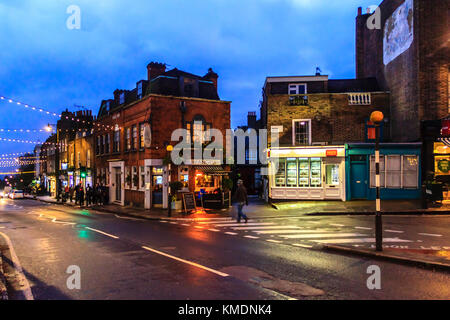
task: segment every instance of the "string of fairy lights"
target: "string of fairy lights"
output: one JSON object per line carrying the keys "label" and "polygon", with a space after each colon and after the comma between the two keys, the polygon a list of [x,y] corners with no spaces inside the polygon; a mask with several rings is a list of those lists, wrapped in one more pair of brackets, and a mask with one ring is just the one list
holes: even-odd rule
{"label": "string of fairy lights", "polygon": [[[60,128],[56,129],[49,125],[42,129],[16,128],[0,128],[0,133],[36,133],[45,132],[53,134],[44,142],[29,139],[19,138],[0,137],[0,142],[16,143],[38,145],[42,148],[48,151],[54,151],[58,148],[56,147],[59,143],[63,149],[66,145],[65,141],[56,142],[48,141],[53,137],[55,137],[55,130],[59,133],[83,133],[100,131],[102,132],[119,130],[123,128],[117,125],[119,124],[107,125],[99,123],[94,120],[92,121],[86,120],[74,113],[59,114],[44,108],[25,103],[15,99],[0,95],[0,100],[17,106],[21,106],[26,109],[38,112],[50,116],[56,117],[62,120],[66,120],[80,125],[89,126],[93,126],[90,128]],[[15,153],[1,154],[0,157],[0,167],[9,164],[14,165],[18,164],[16,157],[27,154],[33,154],[33,152],[13,152]],[[43,160],[35,160],[38,161],[44,161],[45,157],[39,157]],[[3,164],[2,161],[8,161]],[[15,157],[13,158],[6,159],[9,157]]]}
{"label": "string of fairy lights", "polygon": [[98,123],[94,121],[85,120],[78,117],[74,115],[75,116],[68,116],[70,115],[63,116],[62,114],[58,114],[40,107],[35,106],[4,96],[0,95],[0,100],[6,101],[6,102],[17,105],[22,106],[25,108],[46,114],[52,116],[71,121],[88,125],[92,125],[95,127],[111,130],[115,128],[115,126],[111,125],[107,125]]}

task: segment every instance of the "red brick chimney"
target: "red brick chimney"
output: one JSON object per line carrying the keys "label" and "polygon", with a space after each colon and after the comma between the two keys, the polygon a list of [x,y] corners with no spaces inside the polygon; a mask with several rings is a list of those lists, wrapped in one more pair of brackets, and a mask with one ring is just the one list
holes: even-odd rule
{"label": "red brick chimney", "polygon": [[358,7],[358,16],[361,16],[362,14],[362,7]]}
{"label": "red brick chimney", "polygon": [[148,75],[148,79],[149,81],[165,73],[166,69],[166,64],[162,63],[154,62],[152,62],[147,65]]}
{"label": "red brick chimney", "polygon": [[208,72],[203,78],[206,80],[212,81],[217,91],[218,77],[219,77],[217,73],[215,73],[211,67],[210,69],[209,67]]}

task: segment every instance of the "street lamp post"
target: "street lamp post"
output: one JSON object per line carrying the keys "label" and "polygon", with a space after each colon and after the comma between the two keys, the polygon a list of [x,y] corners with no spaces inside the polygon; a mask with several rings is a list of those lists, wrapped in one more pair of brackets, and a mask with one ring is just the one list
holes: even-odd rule
{"label": "street lamp post", "polygon": [[[55,176],[56,190],[55,194],[56,196],[56,200],[59,201],[60,197],[60,190],[59,169],[60,164],[59,163],[59,131],[57,127],[57,124],[55,124],[56,131],[56,135],[55,154]],[[52,131],[52,126],[54,125],[48,124],[46,128],[47,131]]]}
{"label": "street lamp post", "polygon": [[382,112],[378,111],[373,111],[370,117],[370,121],[375,124],[375,141],[376,139],[375,148],[375,169],[376,179],[375,177],[376,185],[376,206],[375,227],[376,247],[376,251],[382,251],[382,220],[381,211],[380,188],[380,152],[379,148],[380,132],[380,124],[383,120],[384,116]]}

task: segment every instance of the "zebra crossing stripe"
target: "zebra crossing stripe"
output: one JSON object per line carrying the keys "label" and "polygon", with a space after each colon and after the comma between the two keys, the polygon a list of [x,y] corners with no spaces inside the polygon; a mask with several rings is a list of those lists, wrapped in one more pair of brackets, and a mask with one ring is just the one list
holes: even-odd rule
{"label": "zebra crossing stripe", "polygon": [[281,235],[281,237],[288,239],[306,239],[311,238],[309,239],[326,238],[340,238],[353,237],[357,237],[368,236],[364,234],[354,233],[327,233],[313,234],[309,233],[311,234],[303,234],[285,235]]}
{"label": "zebra crossing stripe", "polygon": [[254,226],[250,227],[235,227],[231,229],[236,230],[260,230],[277,229],[302,229],[301,227],[295,226],[256,226],[257,227]]}
{"label": "zebra crossing stripe", "polygon": [[221,224],[213,224],[214,226],[221,227],[228,227],[243,226],[244,224],[249,226],[266,225],[274,225],[274,223],[229,223],[227,224],[223,223]]}
{"label": "zebra crossing stripe", "polygon": [[319,233],[323,234],[327,232],[328,231],[322,230],[265,230],[261,231],[252,231],[258,234],[304,234]]}
{"label": "zebra crossing stripe", "polygon": [[[312,242],[330,244],[336,244],[357,243],[373,243],[375,242],[375,238],[358,238],[356,239],[338,239],[318,240],[311,240]],[[384,237],[383,242],[411,242],[413,241],[396,238],[385,238]]]}
{"label": "zebra crossing stripe", "polygon": [[295,244],[292,244],[293,246],[305,248],[313,248],[313,246],[304,244],[293,243]]}
{"label": "zebra crossing stripe", "polygon": [[266,242],[278,243],[282,243],[282,241],[278,240],[269,239],[265,241],[268,241]]}
{"label": "zebra crossing stripe", "polygon": [[259,237],[247,235],[243,237],[246,237],[244,238],[255,239],[259,239]]}
{"label": "zebra crossing stripe", "polygon": [[237,235],[237,233],[231,232],[225,232],[225,234],[230,235]]}

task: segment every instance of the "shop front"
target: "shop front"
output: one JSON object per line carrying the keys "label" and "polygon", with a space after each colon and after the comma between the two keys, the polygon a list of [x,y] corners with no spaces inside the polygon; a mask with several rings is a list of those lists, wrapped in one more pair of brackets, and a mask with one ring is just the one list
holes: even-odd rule
{"label": "shop front", "polygon": [[298,199],[311,200],[340,200],[345,201],[345,146],[329,146],[323,147],[319,146],[315,147],[307,147],[278,148],[269,150],[269,198],[276,199],[294,200]]}
{"label": "shop front", "polygon": [[[421,143],[382,143],[380,146],[380,198],[385,200],[402,199],[419,199],[421,195]],[[373,200],[376,198],[375,175],[375,145],[371,143],[346,144],[346,196],[347,200]]]}
{"label": "shop front", "polygon": [[199,165],[192,168],[194,172],[194,191],[197,201],[198,206],[215,209],[228,208],[230,205],[231,198],[230,191],[224,191],[222,188],[222,183],[223,179],[227,178],[231,171],[227,170],[222,166],[218,165]]}
{"label": "shop front", "polygon": [[449,192],[450,186],[450,138],[440,138],[438,142],[434,142],[433,148],[434,168],[434,179],[437,181],[442,183],[443,187],[443,200],[450,200],[450,196]]}

